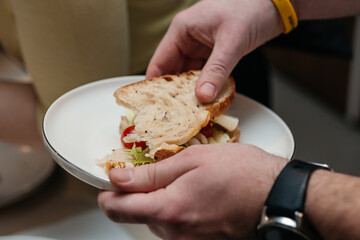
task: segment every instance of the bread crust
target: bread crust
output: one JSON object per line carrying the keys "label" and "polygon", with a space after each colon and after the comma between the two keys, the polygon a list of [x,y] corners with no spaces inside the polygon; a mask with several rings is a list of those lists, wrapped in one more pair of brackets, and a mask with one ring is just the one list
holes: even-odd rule
{"label": "bread crust", "polygon": [[234,79],[231,77],[229,77],[227,84],[229,84],[228,91],[229,89],[229,91],[228,95],[227,93],[225,98],[218,100],[220,99],[215,99],[213,103],[212,103],[208,106],[206,108],[210,113],[210,119],[212,119],[223,114],[226,110],[228,110],[233,101],[235,97],[235,90],[236,88]]}
{"label": "bread crust", "polygon": [[170,157],[185,149],[185,147],[181,146],[178,147],[178,148],[170,150],[171,149],[161,149],[155,152],[154,156],[154,160],[156,161],[160,161],[162,160]]}
{"label": "bread crust", "polygon": [[231,138],[229,142],[231,143],[235,143],[239,141],[240,135],[241,133],[239,127],[237,127],[231,134],[230,138],[231,136]]}
{"label": "bread crust", "polygon": [[[161,149],[155,152],[154,157],[155,155],[154,160],[156,161],[160,161],[164,159],[168,158],[176,154],[185,149],[186,148],[182,146],[178,146],[178,148],[172,150],[166,149]],[[230,137],[229,143],[237,143],[240,137],[240,129],[237,127],[233,132],[229,132],[227,133],[231,136]]]}

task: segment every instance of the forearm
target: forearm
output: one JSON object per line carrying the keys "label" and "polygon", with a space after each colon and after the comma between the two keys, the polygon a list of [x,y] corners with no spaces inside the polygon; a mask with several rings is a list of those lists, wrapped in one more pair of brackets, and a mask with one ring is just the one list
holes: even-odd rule
{"label": "forearm", "polygon": [[305,212],[314,226],[325,239],[360,239],[360,230],[359,226],[360,218],[360,178],[343,174],[330,172],[322,170],[319,170],[314,172],[310,180],[307,194],[306,207]]}
{"label": "forearm", "polygon": [[318,19],[335,18],[356,15],[360,13],[360,0],[291,0],[297,13],[299,19],[301,20],[314,19]]}

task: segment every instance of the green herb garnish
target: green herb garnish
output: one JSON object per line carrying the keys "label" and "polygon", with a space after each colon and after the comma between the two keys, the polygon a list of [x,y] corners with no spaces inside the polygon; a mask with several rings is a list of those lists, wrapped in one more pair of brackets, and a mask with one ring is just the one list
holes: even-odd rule
{"label": "green herb garnish", "polygon": [[134,143],[133,146],[131,149],[127,149],[125,150],[129,152],[129,155],[133,156],[136,159],[130,162],[135,165],[136,164],[141,164],[153,163],[155,162],[154,159],[150,158],[151,157],[146,157],[145,154],[149,153],[149,148],[147,148],[143,150],[142,147],[136,147]]}

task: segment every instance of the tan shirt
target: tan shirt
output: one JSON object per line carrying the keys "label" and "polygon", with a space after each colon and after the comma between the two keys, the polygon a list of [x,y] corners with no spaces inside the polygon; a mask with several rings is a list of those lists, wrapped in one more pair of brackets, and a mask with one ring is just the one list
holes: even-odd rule
{"label": "tan shirt", "polygon": [[32,78],[39,100],[40,120],[46,110],[54,100],[66,92],[78,86],[97,80],[123,75],[136,74],[144,71],[156,47],[176,13],[194,4],[198,0],[106,0],[102,1],[94,0],[1,0],[0,5],[0,42],[7,52],[21,61],[23,60]]}

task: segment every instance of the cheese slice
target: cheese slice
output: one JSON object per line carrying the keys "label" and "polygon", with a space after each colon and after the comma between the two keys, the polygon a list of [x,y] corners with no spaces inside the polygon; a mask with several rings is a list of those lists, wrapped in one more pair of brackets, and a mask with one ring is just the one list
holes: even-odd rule
{"label": "cheese slice", "polygon": [[214,122],[220,125],[226,129],[227,130],[231,132],[235,130],[239,123],[239,119],[235,117],[223,114],[214,119],[213,122]]}

